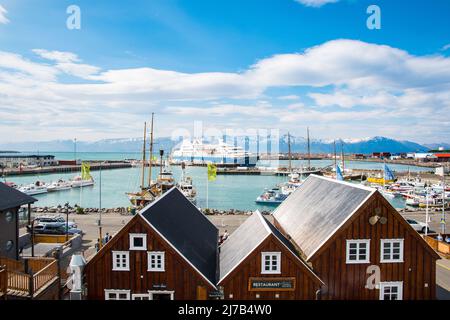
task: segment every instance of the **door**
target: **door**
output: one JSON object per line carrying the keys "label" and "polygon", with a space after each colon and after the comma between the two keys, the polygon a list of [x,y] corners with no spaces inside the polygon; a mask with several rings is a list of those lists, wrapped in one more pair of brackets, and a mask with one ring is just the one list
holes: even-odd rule
{"label": "door", "polygon": [[150,300],[173,300],[174,298],[174,291],[149,291],[149,294]]}
{"label": "door", "polygon": [[197,286],[197,300],[207,300],[207,291],[205,287],[201,286]]}

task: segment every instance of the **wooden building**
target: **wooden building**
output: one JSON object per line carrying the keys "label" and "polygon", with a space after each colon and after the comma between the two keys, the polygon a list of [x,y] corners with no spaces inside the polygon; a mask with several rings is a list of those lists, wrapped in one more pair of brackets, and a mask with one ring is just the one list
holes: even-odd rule
{"label": "wooden building", "polygon": [[285,201],[273,212],[274,223],[297,247],[318,276],[323,280],[326,286],[323,291],[322,299],[406,299],[435,299],[436,289],[436,260],[440,258],[435,252],[376,189],[363,186],[312,175]]}
{"label": "wooden building", "polygon": [[87,299],[116,300],[149,300],[172,299],[182,300],[207,299],[210,294],[216,293],[216,287],[218,272],[218,229],[176,188],[172,188],[157,200],[146,207],[132,218],[87,264],[85,270],[85,284],[87,292]]}
{"label": "wooden building", "polygon": [[29,224],[31,220],[30,214],[31,210],[30,205],[38,200],[25,194],[0,182],[0,299],[25,299],[48,300],[54,300],[60,298],[60,267],[58,259],[49,258],[21,257],[19,247],[19,210],[21,206],[28,205],[28,220]]}
{"label": "wooden building", "polygon": [[248,300],[265,299],[263,300],[276,299],[308,300],[316,299],[323,283],[307,264],[303,261],[292,244],[264,217],[257,211],[242,224],[220,247],[220,279],[218,285],[223,292],[225,299]]}
{"label": "wooden building", "polygon": [[18,212],[21,206],[26,205],[30,205],[38,200],[6,185],[0,182],[0,256],[3,257],[18,260],[19,258],[19,219]]}

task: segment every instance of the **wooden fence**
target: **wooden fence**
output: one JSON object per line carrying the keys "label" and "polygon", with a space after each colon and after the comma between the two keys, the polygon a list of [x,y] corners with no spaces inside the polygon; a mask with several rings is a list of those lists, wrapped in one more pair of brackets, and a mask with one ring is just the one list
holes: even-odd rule
{"label": "wooden fence", "polygon": [[7,294],[8,282],[8,278],[6,269],[1,269],[0,267],[0,298],[6,299]]}
{"label": "wooden fence", "polygon": [[[58,260],[50,258],[32,258],[24,259],[27,261],[17,261],[6,258],[0,258],[0,266],[5,266],[0,269],[0,297],[4,291],[5,293],[9,290],[13,292],[13,294],[25,296],[33,297],[35,293],[42,289],[52,282],[58,277]],[[25,264],[28,264],[28,273],[25,272]]]}

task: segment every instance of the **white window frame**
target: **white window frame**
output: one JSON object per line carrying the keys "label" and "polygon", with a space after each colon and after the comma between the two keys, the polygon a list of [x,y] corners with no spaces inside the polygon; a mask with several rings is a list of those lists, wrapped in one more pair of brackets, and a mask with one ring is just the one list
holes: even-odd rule
{"label": "white window frame", "polygon": [[[281,252],[261,252],[261,274],[281,274]],[[265,263],[266,259],[264,259],[268,256],[270,256],[270,267],[272,267],[272,256],[276,256],[277,262],[277,269],[275,270],[265,270]]]}
{"label": "white window frame", "polygon": [[[404,239],[381,239],[380,254],[380,262],[383,263],[403,263],[404,261]],[[392,258],[393,254],[393,243],[400,243],[400,254],[399,252],[400,258],[398,259],[394,259]],[[391,244],[390,257],[389,259],[385,259],[384,256],[384,250],[386,242]]]}
{"label": "white window frame", "polygon": [[[129,239],[130,245],[129,250],[139,250],[146,251],[147,249],[147,234],[143,233],[130,233],[129,235]],[[134,244],[134,239],[136,238],[142,238],[143,240],[143,246],[141,247],[135,247]]]}
{"label": "white window frame", "polygon": [[[105,300],[130,300],[130,290],[126,290],[112,289],[106,289],[104,290],[105,294]],[[110,294],[115,294],[118,296],[120,295],[118,294],[123,294],[123,293],[127,294],[127,298],[125,299],[110,299]]]}
{"label": "white window frame", "polygon": [[403,300],[403,282],[401,281],[397,281],[399,282],[380,282],[379,284],[379,288],[380,292],[379,297],[380,300],[384,300],[384,291],[385,287],[392,287],[394,286],[398,288],[398,293],[397,291],[398,299],[396,300]]}
{"label": "white window frame", "polygon": [[[148,251],[147,254],[147,262],[148,266],[147,271],[152,272],[165,272],[165,252],[163,251]],[[160,268],[157,267],[153,268],[151,266],[151,257],[152,255],[159,256],[161,256],[161,260],[162,264]]]}
{"label": "white window frame", "polygon": [[174,291],[170,291],[156,290],[149,290],[150,300],[154,300],[153,297],[154,294],[170,294],[170,300],[174,300]]}
{"label": "white window frame", "polygon": [[145,294],[132,294],[131,296],[131,300],[143,300],[141,299],[135,299],[138,298],[143,298],[147,297],[149,301],[150,299],[151,301],[151,297],[150,293],[145,293],[147,294],[143,293]]}
{"label": "white window frame", "polygon": [[[112,270],[115,271],[128,271],[130,270],[130,266],[129,251],[112,251],[112,261],[113,265]],[[117,266],[116,261],[116,256],[119,255],[125,255],[126,257],[126,266]],[[121,258],[122,260],[122,257]]]}
{"label": "white window frame", "polygon": [[[347,239],[346,242],[346,264],[359,264],[370,263],[370,239]],[[350,260],[350,244],[357,244],[357,260]],[[360,246],[361,242],[366,244],[366,259],[362,260],[359,259],[359,254]]]}

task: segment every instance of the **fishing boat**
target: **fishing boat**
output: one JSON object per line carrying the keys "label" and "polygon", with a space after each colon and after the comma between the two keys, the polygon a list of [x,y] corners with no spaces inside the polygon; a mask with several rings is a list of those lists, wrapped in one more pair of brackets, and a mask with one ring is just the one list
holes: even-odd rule
{"label": "fishing boat", "polygon": [[59,191],[68,190],[72,188],[72,182],[62,180],[61,178],[60,180],[53,182],[49,185],[47,187],[47,191],[50,192]]}
{"label": "fishing boat", "polygon": [[273,206],[277,206],[283,202],[288,196],[288,194],[283,193],[278,187],[267,190],[254,201],[258,204],[260,204]]}
{"label": "fishing boat", "polygon": [[368,177],[367,180],[368,182],[380,185],[384,185],[395,182],[395,176],[391,169],[385,164],[384,163],[383,172],[383,176],[375,177]]}
{"label": "fishing boat", "polygon": [[216,144],[210,143],[205,143],[200,139],[195,139],[191,142],[190,140],[184,139],[180,145],[174,149],[171,155],[171,161],[175,164],[180,164],[183,162],[188,162],[194,164],[203,164],[210,163],[226,165],[230,165],[249,166],[254,167],[257,161],[257,157],[252,155],[239,146],[233,146],[226,143],[220,138]]}
{"label": "fishing boat", "polygon": [[186,177],[185,169],[185,165],[186,164],[182,163],[182,176],[181,180],[177,185],[177,186],[183,194],[187,198],[194,204],[196,204],[196,195],[197,193],[195,188],[193,185],[193,181],[191,177],[187,176]]}
{"label": "fishing boat", "polygon": [[19,191],[31,196],[34,195],[43,194],[48,192],[47,189],[47,185],[44,183],[40,181],[35,182],[37,183],[26,185],[27,186],[22,186],[18,188]]}

